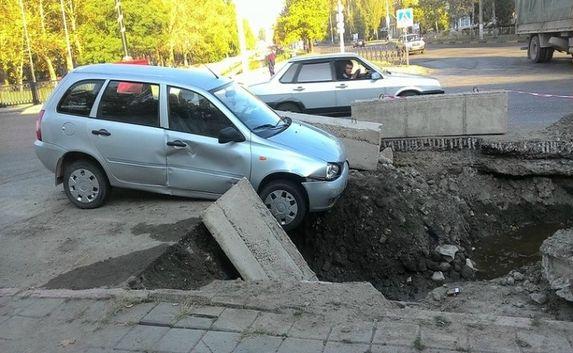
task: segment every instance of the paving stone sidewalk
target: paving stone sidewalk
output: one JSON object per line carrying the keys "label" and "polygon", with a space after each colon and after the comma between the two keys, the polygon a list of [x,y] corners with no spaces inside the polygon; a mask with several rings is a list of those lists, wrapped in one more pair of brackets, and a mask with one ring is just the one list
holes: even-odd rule
{"label": "paving stone sidewalk", "polygon": [[423,311],[409,308],[389,310],[375,319],[338,322],[296,308],[272,311],[217,301],[212,295],[209,301],[197,300],[196,296],[188,298],[163,296],[164,300],[146,296],[79,296],[70,291],[64,292],[50,291],[27,293],[0,290],[0,353],[15,353],[83,352],[90,353],[115,352],[169,352],[173,353],[202,352],[220,352],[341,353],[345,352],[398,353],[416,353],[421,351],[431,353],[477,352],[504,353],[566,353],[573,352],[573,323],[522,318],[496,317]]}

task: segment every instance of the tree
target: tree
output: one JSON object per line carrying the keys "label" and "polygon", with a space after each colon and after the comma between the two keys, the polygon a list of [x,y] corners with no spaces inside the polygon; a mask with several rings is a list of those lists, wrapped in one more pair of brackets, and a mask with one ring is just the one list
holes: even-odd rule
{"label": "tree", "polygon": [[308,50],[311,51],[313,47],[313,42],[324,38],[327,30],[329,15],[329,0],[286,0],[285,6],[275,26],[276,34],[275,38],[278,43],[290,44],[302,39],[307,45]]}
{"label": "tree", "polygon": [[373,38],[373,33],[376,38],[378,38],[379,29],[382,19],[385,15],[386,10],[384,4],[379,0],[358,0],[359,7],[359,11],[360,15],[363,20],[365,29],[365,39],[369,40]]}

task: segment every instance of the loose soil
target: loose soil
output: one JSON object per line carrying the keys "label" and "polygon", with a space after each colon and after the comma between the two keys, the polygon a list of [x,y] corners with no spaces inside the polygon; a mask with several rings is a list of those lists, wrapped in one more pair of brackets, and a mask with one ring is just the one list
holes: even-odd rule
{"label": "loose soil", "polygon": [[[559,175],[545,176],[528,175],[517,177],[490,174],[479,168],[482,157],[479,152],[463,150],[446,152],[421,151],[408,153],[395,153],[394,164],[381,164],[377,172],[352,171],[347,189],[334,208],[325,213],[311,214],[300,228],[290,234],[303,256],[321,280],[335,282],[368,281],[388,298],[403,301],[421,300],[426,307],[454,311],[486,311],[488,305],[494,305],[500,314],[516,315],[519,310],[557,317],[566,311],[561,306],[565,304],[552,297],[540,276],[538,259],[534,257],[529,261],[513,263],[515,267],[530,264],[521,271],[530,279],[517,282],[504,279],[472,282],[478,277],[488,278],[507,273],[509,267],[492,274],[483,272],[495,266],[495,260],[485,266],[482,260],[489,238],[494,247],[501,243],[492,239],[518,237],[526,230],[541,226],[547,234],[530,242],[538,243],[554,229],[573,226],[573,179]],[[130,282],[132,288],[165,288],[194,289],[217,279],[239,278],[237,273],[206,229],[201,224],[139,276]],[[543,131],[545,138],[569,139],[573,126],[573,115]],[[464,288],[458,299],[446,300],[443,283]],[[435,247],[445,244],[457,246],[458,252],[451,258],[439,254]],[[542,294],[547,297],[543,304],[531,303],[531,294]],[[507,163],[523,162],[520,156],[503,157]],[[439,270],[444,275],[443,279],[433,278]],[[476,305],[463,305],[472,299]],[[431,291],[436,288],[441,296]],[[566,319],[573,317],[563,314]]]}

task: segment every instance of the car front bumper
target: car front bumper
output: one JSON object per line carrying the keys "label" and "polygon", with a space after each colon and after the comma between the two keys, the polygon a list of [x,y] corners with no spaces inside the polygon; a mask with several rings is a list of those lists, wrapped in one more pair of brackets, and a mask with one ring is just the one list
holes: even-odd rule
{"label": "car front bumper", "polygon": [[317,212],[326,210],[332,207],[341,196],[347,185],[349,173],[349,166],[348,162],[345,162],[340,176],[336,179],[332,181],[313,181],[303,182],[302,184],[307,193],[309,202],[309,212]]}

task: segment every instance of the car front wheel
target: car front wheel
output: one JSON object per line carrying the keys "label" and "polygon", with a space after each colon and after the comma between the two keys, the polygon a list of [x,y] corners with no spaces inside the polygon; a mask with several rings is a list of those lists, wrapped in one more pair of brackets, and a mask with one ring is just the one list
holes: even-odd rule
{"label": "car front wheel", "polygon": [[287,231],[294,229],[302,222],[307,212],[306,200],[302,186],[288,180],[276,180],[269,183],[262,188],[260,195],[263,202],[282,227]]}
{"label": "car front wheel", "polygon": [[99,207],[104,204],[110,190],[110,186],[106,176],[101,168],[93,162],[85,160],[80,160],[71,163],[65,167],[63,184],[66,195],[73,204],[82,209],[91,209]]}

